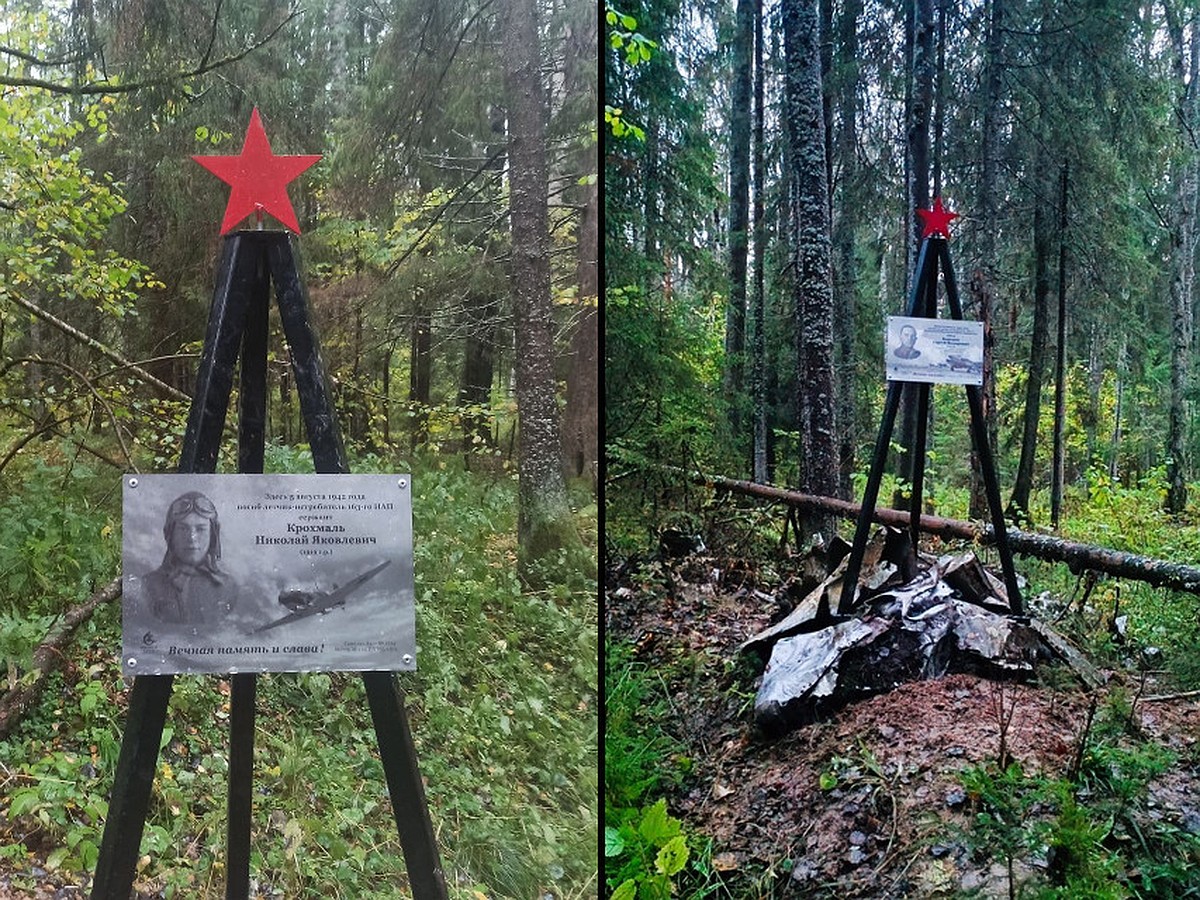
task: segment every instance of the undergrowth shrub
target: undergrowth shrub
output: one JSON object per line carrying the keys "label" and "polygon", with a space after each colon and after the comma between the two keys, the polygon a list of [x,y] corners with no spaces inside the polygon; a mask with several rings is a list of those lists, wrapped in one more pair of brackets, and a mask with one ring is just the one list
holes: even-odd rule
{"label": "undergrowth shrub", "polygon": [[1200,895],[1200,837],[1147,812],[1150,782],[1176,764],[1176,755],[1160,745],[1141,739],[1130,723],[1128,698],[1117,695],[1105,703],[1081,755],[1078,774],[1058,777],[1026,772],[1017,761],[1002,769],[993,764],[969,767],[961,772],[961,781],[973,803],[973,817],[964,837],[976,854],[1006,862],[1011,883],[1015,859],[1042,859],[1044,874],[1024,885],[1011,884],[1010,893],[1019,890],[1021,896],[1083,900],[1098,898],[1171,898]]}

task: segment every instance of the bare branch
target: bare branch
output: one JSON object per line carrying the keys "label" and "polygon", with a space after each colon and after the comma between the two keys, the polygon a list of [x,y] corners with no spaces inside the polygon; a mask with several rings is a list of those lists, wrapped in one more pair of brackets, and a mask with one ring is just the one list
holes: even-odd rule
{"label": "bare branch", "polygon": [[28,300],[10,292],[7,296],[15,303],[44,321],[99,353],[111,361],[133,372],[146,382],[158,388],[173,398],[190,401],[191,397],[157,378],[140,366],[127,360],[115,351],[83,332]]}
{"label": "bare branch", "polygon": [[220,14],[222,4],[222,0],[217,0],[216,6],[214,10],[211,26],[208,45],[202,57],[200,64],[201,68],[207,64],[215,44]]}
{"label": "bare branch", "polygon": [[[410,247],[394,262],[386,270],[385,277],[392,277],[409,256],[420,247],[422,242],[441,218],[451,207],[462,193],[496,160],[508,151],[506,147],[495,152],[472,174],[438,210],[432,219]],[[472,199],[486,185],[479,185],[467,200]]]}
{"label": "bare branch", "polygon": [[64,423],[68,419],[51,419],[38,425],[31,431],[17,440],[0,461],[0,472],[2,472],[24,447],[34,439],[48,432],[54,432],[60,424]]}
{"label": "bare branch", "polygon": [[37,78],[0,75],[0,86],[37,88],[53,93],[75,95],[98,95],[127,93],[145,88],[189,80],[239,61],[267,44],[285,27],[300,14],[300,9],[295,9],[262,39],[238,52],[209,63],[207,59],[207,51],[200,64],[190,70],[172,73],[140,81],[118,84],[95,82],[79,85],[66,84]]}
{"label": "bare branch", "polygon": [[55,67],[72,64],[81,60],[82,56],[78,54],[59,57],[55,59],[44,60],[29,53],[11,47],[0,45],[0,54],[17,58],[39,67]]}
{"label": "bare branch", "polygon": [[61,361],[36,357],[16,357],[5,367],[6,371],[13,364],[21,363],[56,367],[66,372],[84,384],[93,398],[98,402],[108,415],[118,442],[128,464],[131,470],[136,473],[137,469],[121,431],[120,423],[108,401],[98,392],[91,380],[84,374],[73,367]]}

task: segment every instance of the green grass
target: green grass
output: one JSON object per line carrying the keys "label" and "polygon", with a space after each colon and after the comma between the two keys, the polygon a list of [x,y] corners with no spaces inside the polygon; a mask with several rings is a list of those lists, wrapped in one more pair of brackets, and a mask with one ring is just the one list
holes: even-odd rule
{"label": "green grass", "polygon": [[672,895],[696,899],[727,894],[718,874],[712,868],[712,841],[686,830],[671,812],[665,795],[682,783],[692,763],[683,753],[684,746],[661,727],[670,718],[668,688],[661,674],[635,659],[631,644],[615,640],[605,645],[605,752],[604,791],[605,817],[605,880],[610,900],[665,900]]}
{"label": "green grass", "polygon": [[[598,894],[598,656],[595,581],[566,557],[556,582],[539,593],[523,590],[515,575],[515,477],[474,475],[435,457],[412,460],[369,459],[355,463],[354,471],[412,471],[419,672],[400,675],[438,844],[452,897],[592,897]],[[261,676],[258,690],[251,872],[260,897],[393,898],[407,896],[401,852],[361,680],[346,673]],[[0,872],[29,887],[34,861],[71,880],[93,870],[124,721],[125,685],[119,670],[119,615],[115,603],[84,627],[67,674],[56,676],[41,702],[0,749]],[[110,472],[40,463],[7,480],[0,512],[0,615],[27,625],[1,649],[18,667],[51,617],[118,573],[120,480]],[[223,896],[229,682],[215,677],[177,677],[142,847],[138,886],[182,898]],[[272,471],[312,471],[306,453],[270,447],[267,468]],[[584,534],[594,538],[594,505],[580,512]],[[80,552],[62,554],[63,539]]]}

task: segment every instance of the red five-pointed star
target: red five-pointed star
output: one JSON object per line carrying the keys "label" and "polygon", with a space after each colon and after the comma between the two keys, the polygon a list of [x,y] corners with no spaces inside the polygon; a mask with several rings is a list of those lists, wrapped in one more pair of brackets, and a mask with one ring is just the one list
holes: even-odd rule
{"label": "red five-pointed star", "polygon": [[321,159],[321,155],[273,155],[257,109],[255,108],[246,132],[240,156],[193,156],[192,159],[232,187],[221,228],[221,235],[226,234],[248,216],[257,211],[269,213],[294,232],[301,232],[285,186]]}
{"label": "red five-pointed star", "polygon": [[959,214],[946,210],[943,206],[941,198],[936,197],[931,210],[919,209],[915,211],[923,224],[922,239],[934,235],[940,235],[949,239],[949,224],[952,219],[959,218]]}

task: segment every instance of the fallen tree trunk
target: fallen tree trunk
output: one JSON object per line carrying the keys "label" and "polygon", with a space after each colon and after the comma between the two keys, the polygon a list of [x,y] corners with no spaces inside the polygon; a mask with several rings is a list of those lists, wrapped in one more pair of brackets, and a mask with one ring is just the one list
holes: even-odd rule
{"label": "fallen tree trunk", "polygon": [[27,711],[37,702],[51,674],[61,668],[67,658],[63,651],[66,644],[71,640],[79,626],[89,619],[99,607],[120,597],[122,592],[122,579],[118,576],[82,603],[69,611],[34,651],[32,669],[20,683],[0,697],[0,740],[7,738]]}
{"label": "fallen tree trunk", "polygon": [[[1049,561],[1066,563],[1073,573],[1089,570],[1200,595],[1200,568],[1169,562],[1118,550],[1007,528],[1008,541],[1014,552]],[[714,488],[785,503],[798,509],[818,511],[848,519],[857,519],[862,508],[859,504],[834,498],[806,494],[751,482],[692,472],[670,467],[670,471],[683,475],[693,482]],[[944,538],[954,538],[984,544],[995,544],[994,528],[987,524],[928,515],[921,515],[920,530]],[[888,508],[876,508],[872,521],[889,526],[908,529],[911,512]]]}

